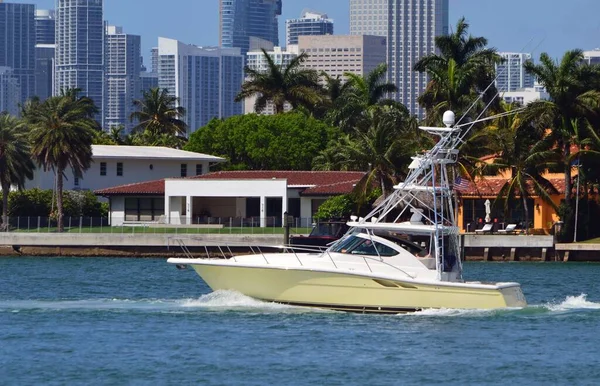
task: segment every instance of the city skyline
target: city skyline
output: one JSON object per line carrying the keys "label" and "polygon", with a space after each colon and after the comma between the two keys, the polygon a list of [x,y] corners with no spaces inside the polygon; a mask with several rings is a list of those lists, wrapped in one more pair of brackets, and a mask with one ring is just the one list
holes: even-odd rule
{"label": "city skyline", "polygon": [[[470,34],[487,37],[489,44],[500,51],[515,52],[530,52],[536,61],[542,52],[548,52],[552,58],[559,58],[567,49],[591,50],[600,46],[600,21],[596,16],[600,11],[600,2],[593,0],[575,0],[568,3],[557,0],[529,0],[525,2],[516,0],[505,0],[502,5],[494,8],[481,6],[481,0],[450,0],[449,21],[450,27],[454,26],[460,17],[464,16],[471,25]],[[157,0],[105,0],[104,15],[109,24],[123,26],[129,33],[142,35],[142,52],[146,66],[150,65],[150,48],[157,46],[159,36],[175,39],[202,46],[217,46],[219,38],[219,0],[175,0],[179,7],[164,7],[164,2]],[[326,13],[335,21],[335,34],[349,34],[349,0],[330,0],[326,2],[315,0],[283,0],[283,11],[279,25],[279,37],[281,42],[285,42],[285,20],[298,17],[304,8]],[[38,9],[54,9],[55,0],[12,0],[9,2],[35,4]]]}

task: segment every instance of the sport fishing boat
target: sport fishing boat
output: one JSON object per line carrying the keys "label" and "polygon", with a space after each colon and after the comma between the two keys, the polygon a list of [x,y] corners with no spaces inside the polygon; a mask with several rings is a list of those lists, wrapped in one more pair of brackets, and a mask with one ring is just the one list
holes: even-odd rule
{"label": "sport fishing boat", "polygon": [[519,284],[513,282],[493,283],[463,280],[463,268],[460,256],[459,233],[455,217],[455,192],[451,183],[453,167],[458,157],[458,146],[474,122],[463,125],[455,125],[454,113],[447,111],[442,118],[446,127],[419,127],[423,130],[440,138],[435,146],[424,154],[413,157],[406,180],[394,187],[394,191],[364,218],[351,217],[348,232],[323,252],[284,245],[284,253],[254,253],[223,259],[170,258],[167,262],[183,266],[191,266],[213,290],[233,290],[257,299],[293,305],[316,307],[347,311],[383,313],[398,313],[433,308],[488,309],[526,306],[526,301]]}

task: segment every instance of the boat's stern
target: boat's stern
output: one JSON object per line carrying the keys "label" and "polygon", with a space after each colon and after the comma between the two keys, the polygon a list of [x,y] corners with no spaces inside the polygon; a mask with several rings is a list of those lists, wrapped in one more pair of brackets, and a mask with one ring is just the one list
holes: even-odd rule
{"label": "boat's stern", "polygon": [[515,308],[526,307],[527,303],[524,295],[522,291],[521,286],[517,283],[508,283],[499,285],[501,286],[500,291],[504,299],[507,308]]}

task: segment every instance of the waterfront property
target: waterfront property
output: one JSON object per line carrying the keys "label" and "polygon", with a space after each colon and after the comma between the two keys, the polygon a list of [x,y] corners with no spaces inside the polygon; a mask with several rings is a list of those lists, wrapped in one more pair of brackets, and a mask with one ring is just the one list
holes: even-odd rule
{"label": "waterfront property", "polygon": [[[244,219],[253,219],[258,227],[282,226],[284,213],[294,218],[311,219],[323,202],[331,196],[350,193],[358,181],[364,176],[364,172],[268,171],[225,171],[185,178],[168,178],[96,190],[97,195],[107,197],[110,201],[110,224],[117,227],[125,222],[158,222],[170,225],[209,223],[216,224],[226,221],[240,222]],[[250,224],[238,224],[242,226],[250,226]]]}
{"label": "waterfront property", "polygon": [[[183,177],[208,173],[211,165],[226,161],[221,157],[163,147],[142,146],[92,145],[93,155],[93,162],[90,168],[81,176],[74,176],[70,169],[66,170],[65,190],[93,190],[163,178],[174,177]],[[33,180],[26,182],[26,188],[53,189],[55,177],[53,172],[36,169]]]}

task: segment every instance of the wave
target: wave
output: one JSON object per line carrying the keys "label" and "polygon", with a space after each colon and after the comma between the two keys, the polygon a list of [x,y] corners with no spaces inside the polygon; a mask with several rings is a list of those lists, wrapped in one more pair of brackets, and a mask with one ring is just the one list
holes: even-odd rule
{"label": "wave", "polygon": [[324,311],[308,308],[298,307],[257,300],[234,291],[226,291],[220,290],[202,296],[196,299],[97,299],[71,300],[10,300],[6,301],[0,300],[0,312],[41,311],[120,311],[175,312],[191,312],[199,310],[216,311],[240,311],[270,313],[284,312],[289,313],[318,312]]}
{"label": "wave", "polygon": [[565,300],[559,303],[549,303],[544,305],[545,308],[552,312],[559,312],[579,310],[596,310],[600,309],[600,303],[588,301],[587,298],[587,294],[581,294],[577,296],[567,296]]}

